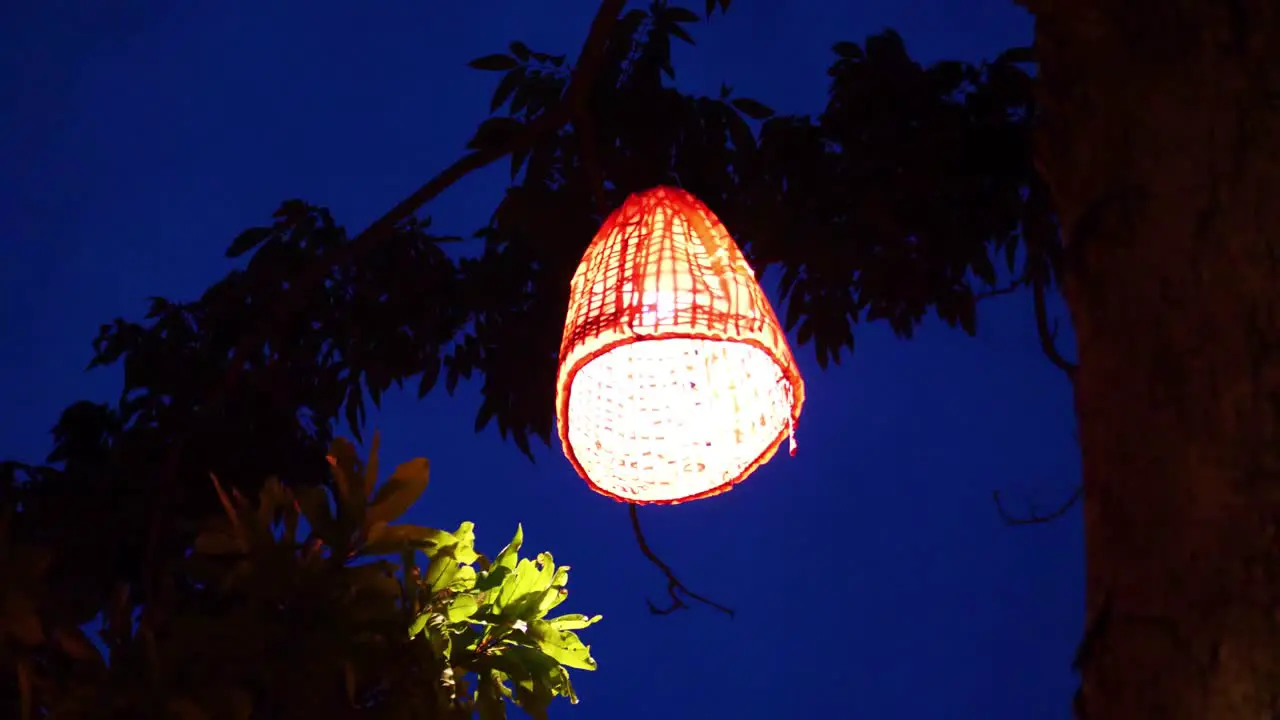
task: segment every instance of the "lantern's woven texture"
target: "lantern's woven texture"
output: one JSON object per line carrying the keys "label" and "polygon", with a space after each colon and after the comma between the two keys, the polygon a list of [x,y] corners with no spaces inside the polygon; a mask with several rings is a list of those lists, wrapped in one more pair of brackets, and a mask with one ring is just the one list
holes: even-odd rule
{"label": "lantern's woven texture", "polygon": [[618,500],[640,504],[684,502],[725,492],[771,458],[792,432],[803,404],[804,386],[782,329],[753,272],[724,226],[702,203],[684,190],[663,187],[632,195],[609,217],[587,250],[573,279],[557,380],[557,427],[566,456],[594,490]]}

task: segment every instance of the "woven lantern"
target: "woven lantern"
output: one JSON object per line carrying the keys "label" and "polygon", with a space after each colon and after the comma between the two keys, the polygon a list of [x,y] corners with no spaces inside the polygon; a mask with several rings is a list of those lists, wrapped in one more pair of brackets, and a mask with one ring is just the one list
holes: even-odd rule
{"label": "woven lantern", "polygon": [[609,217],[590,244],[572,280],[557,381],[557,428],[566,456],[592,489],[616,500],[639,504],[671,504],[712,496],[730,489],[772,457],[784,439],[795,452],[794,430],[804,399],[803,383],[776,315],[737,245],[717,217],[701,202],[680,188],[662,187],[632,195]]}

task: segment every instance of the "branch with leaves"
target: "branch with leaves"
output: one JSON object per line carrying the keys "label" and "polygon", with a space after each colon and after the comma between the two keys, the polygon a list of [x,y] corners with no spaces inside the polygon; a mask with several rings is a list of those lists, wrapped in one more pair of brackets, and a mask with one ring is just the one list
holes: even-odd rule
{"label": "branch with leaves", "polygon": [[[521,132],[510,136],[509,144],[470,153],[451,165],[397,204],[356,237],[328,252],[292,281],[291,291],[273,311],[278,324],[286,323],[293,308],[292,302],[298,302],[336,266],[355,262],[371,254],[424,205],[470,173],[483,168],[504,157],[526,151],[541,137],[569,123],[593,83],[611,31],[626,0],[602,0],[571,75],[569,86],[559,106],[539,117]],[[233,356],[225,387],[234,386],[243,367],[243,358],[256,339],[246,335]]]}

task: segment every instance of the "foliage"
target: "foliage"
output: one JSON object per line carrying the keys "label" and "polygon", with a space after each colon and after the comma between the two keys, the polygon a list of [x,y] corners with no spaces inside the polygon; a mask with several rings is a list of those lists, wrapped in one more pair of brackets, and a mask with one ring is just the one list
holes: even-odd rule
{"label": "foliage", "polygon": [[474,524],[465,521],[454,532],[394,522],[413,505],[428,484],[429,464],[422,458],[400,465],[379,487],[376,439],[366,466],[347,440],[335,440],[328,456],[335,493],[314,485],[291,491],[273,477],[264,483],[256,503],[212,480],[222,510],[196,537],[192,554],[168,571],[135,620],[123,584],[102,625],[106,657],[50,601],[42,578],[50,557],[47,549],[32,544],[0,544],[0,609],[0,676],[18,679],[13,693],[0,692],[0,707],[19,709],[18,717],[263,717],[292,718],[338,717],[375,710],[379,717],[504,717],[507,698],[534,717],[543,717],[557,695],[576,701],[567,669],[595,670],[595,662],[575,632],[600,619],[576,614],[547,617],[566,598],[568,566],[556,566],[549,552],[521,559],[522,531],[490,561],[475,550]]}
{"label": "foliage", "polygon": [[[46,605],[66,628],[137,606],[170,568],[185,563],[202,519],[227,502],[207,481],[212,470],[229,498],[288,492],[324,527],[325,492],[346,498],[337,473],[327,480],[320,462],[341,420],[359,437],[367,404],[408,383],[422,397],[442,383],[451,394],[462,380],[477,378],[482,394],[474,428],[492,425],[532,459],[531,437],[550,442],[557,353],[571,274],[607,210],[631,192],[661,184],[681,185],[707,203],[731,228],[760,277],[779,277],[780,313],[799,345],[810,346],[823,367],[853,348],[856,323],[883,321],[905,338],[930,314],[973,334],[980,297],[1026,286],[1039,294],[1055,282],[1060,247],[1047,192],[1031,161],[1030,127],[1035,111],[1026,49],[1014,49],[982,64],[949,61],[922,67],[893,31],[834,45],[827,104],[810,115],[779,115],[760,100],[735,96],[727,85],[715,98],[688,94],[674,87],[673,42],[692,44],[695,11],[657,0],[646,8],[615,13],[598,43],[577,64],[517,41],[470,64],[496,81],[489,112],[468,144],[469,159],[510,154],[511,187],[456,261],[443,248],[460,238],[433,233],[429,217],[393,221],[377,245],[355,242],[327,210],[296,199],[284,202],[267,224],[241,232],[226,252],[240,264],[193,301],[154,298],[143,321],[117,319],[100,329],[91,366],[122,364],[125,382],[116,404],[72,404],[58,421],[47,466],[4,464],[0,486],[22,491],[8,527],[16,546],[41,549],[42,556],[21,560],[24,572],[41,573]],[[591,77],[572,118],[522,144],[518,140],[561,110],[574,77]],[[326,537],[337,557],[375,540],[358,534]],[[427,632],[464,647],[470,642],[427,624]],[[707,0],[705,13],[728,10],[729,0]]]}

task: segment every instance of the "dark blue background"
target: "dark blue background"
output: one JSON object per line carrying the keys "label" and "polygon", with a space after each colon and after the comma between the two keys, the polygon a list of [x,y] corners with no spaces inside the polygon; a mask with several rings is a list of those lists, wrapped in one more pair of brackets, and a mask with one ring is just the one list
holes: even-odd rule
{"label": "dark blue background", "polygon": [[[797,350],[810,392],[794,459],[782,454],[732,494],[684,506],[641,511],[652,543],[694,589],[738,609],[736,621],[700,609],[661,619],[647,614],[644,596],[662,597],[663,581],[637,551],[623,507],[589,492],[554,447],[532,465],[492,430],[472,434],[477,387],[420,401],[396,394],[370,422],[383,430],[386,463],[424,454],[433,461],[433,483],[413,520],[449,526],[476,520],[482,549],[493,552],[524,522],[530,550],[548,549],[575,568],[568,609],[604,613],[605,621],[584,633],[600,663],[599,673],[576,675],[583,704],[555,712],[565,718],[1067,718],[1074,681],[1068,665],[1082,625],[1082,536],[1078,512],[1048,526],[1005,528],[989,497],[999,487],[1015,507],[1050,506],[1074,488],[1079,472],[1068,384],[1037,349],[1029,298],[1017,295],[984,303],[976,340],[931,321],[913,342],[898,341],[882,326],[859,329],[853,358],[823,374],[806,348]],[[487,108],[496,76],[467,69],[464,63],[519,38],[538,50],[576,54],[596,4],[585,0],[475,2],[291,0],[138,0],[116,3],[13,0],[0,8],[0,215],[9,227],[0,274],[0,334],[4,371],[0,456],[39,461],[49,446],[47,431],[67,402],[115,399],[118,370],[83,371],[98,324],[118,315],[140,317],[148,294],[190,299],[229,268],[221,252],[239,229],[264,221],[282,199],[296,196],[328,206],[354,233],[456,157]],[[1009,0],[916,0],[782,3],[738,0],[728,15],[691,28],[701,44],[676,50],[680,88],[715,95],[722,81],[782,112],[816,112],[823,105],[830,45],[894,26],[919,60],[978,59],[1031,39],[1031,19]],[[505,167],[466,178],[429,207],[440,231],[466,235],[485,223],[504,186]]]}

